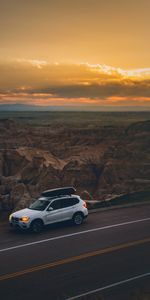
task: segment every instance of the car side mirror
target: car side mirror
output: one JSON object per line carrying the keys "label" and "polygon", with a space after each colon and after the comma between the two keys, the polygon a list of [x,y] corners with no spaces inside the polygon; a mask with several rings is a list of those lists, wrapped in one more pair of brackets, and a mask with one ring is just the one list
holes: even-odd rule
{"label": "car side mirror", "polygon": [[53,208],[51,206],[46,210],[49,211],[53,211]]}

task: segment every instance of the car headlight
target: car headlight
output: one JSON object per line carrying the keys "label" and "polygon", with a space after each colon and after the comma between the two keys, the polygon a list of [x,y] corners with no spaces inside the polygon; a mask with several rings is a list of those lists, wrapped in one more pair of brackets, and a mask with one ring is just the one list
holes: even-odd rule
{"label": "car headlight", "polygon": [[13,214],[10,214],[9,217],[9,221],[11,221]]}
{"label": "car headlight", "polygon": [[19,220],[26,223],[29,222],[30,218],[26,216],[23,217],[22,216]]}

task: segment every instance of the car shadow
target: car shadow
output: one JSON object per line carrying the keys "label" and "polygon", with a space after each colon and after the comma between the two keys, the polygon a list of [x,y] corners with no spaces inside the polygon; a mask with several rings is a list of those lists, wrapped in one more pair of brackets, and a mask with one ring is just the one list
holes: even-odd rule
{"label": "car shadow", "polygon": [[41,232],[37,233],[35,233],[28,229],[29,230],[23,230],[19,228],[8,228],[9,232],[10,232],[15,235],[23,235],[21,234],[26,235],[35,236],[45,234],[43,233],[48,233],[49,231],[53,231],[53,232],[57,231],[61,229],[64,230],[62,229],[77,227],[71,222],[73,221],[63,221],[65,222],[61,222],[53,224],[45,225],[42,230]]}

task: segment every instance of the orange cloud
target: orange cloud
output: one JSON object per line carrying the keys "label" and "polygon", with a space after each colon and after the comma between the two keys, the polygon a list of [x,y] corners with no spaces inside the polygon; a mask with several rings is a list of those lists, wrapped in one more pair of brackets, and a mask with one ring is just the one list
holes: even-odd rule
{"label": "orange cloud", "polygon": [[46,106],[56,105],[54,106],[65,105],[84,105],[107,106],[111,105],[116,106],[118,105],[123,106],[150,106],[150,68],[131,70],[126,70],[105,65],[91,65],[87,63],[83,64],[50,64],[45,61],[29,60],[25,59],[13,62],[8,62],[0,66],[2,76],[0,80],[0,104],[13,103],[21,103]]}

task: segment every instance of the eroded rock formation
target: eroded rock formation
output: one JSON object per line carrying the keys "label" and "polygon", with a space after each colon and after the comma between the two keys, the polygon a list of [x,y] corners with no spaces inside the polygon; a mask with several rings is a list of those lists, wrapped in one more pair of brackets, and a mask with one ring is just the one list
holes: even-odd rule
{"label": "eroded rock formation", "polygon": [[0,210],[21,208],[29,204],[34,198],[38,197],[43,190],[56,187],[72,185],[76,187],[79,194],[86,190],[95,198],[102,199],[112,196],[118,195],[150,189],[150,121],[140,122],[126,126],[86,128],[82,126],[77,128],[68,126],[64,128],[59,126],[55,130],[49,126],[39,127],[35,127],[11,120],[0,120]]}

